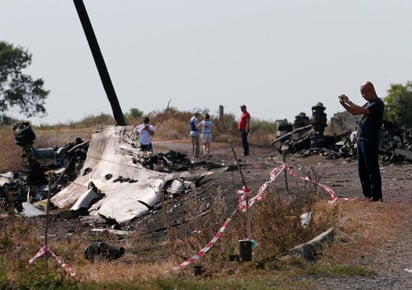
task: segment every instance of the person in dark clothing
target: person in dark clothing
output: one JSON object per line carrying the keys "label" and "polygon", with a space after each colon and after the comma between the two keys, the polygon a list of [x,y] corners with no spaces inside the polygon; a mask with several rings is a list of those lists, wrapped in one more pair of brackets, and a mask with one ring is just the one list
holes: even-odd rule
{"label": "person in dark clothing", "polygon": [[374,86],[370,81],[367,81],[362,84],[360,88],[361,95],[367,102],[364,106],[359,106],[351,102],[345,94],[339,95],[339,102],[348,112],[354,115],[362,115],[357,130],[357,156],[358,172],[363,193],[366,201],[382,201],[382,185],[380,172],[378,155],[379,133],[383,123],[384,105],[383,101],[377,96]]}
{"label": "person in dark clothing", "polygon": [[195,110],[193,115],[190,120],[189,124],[190,128],[190,133],[189,133],[192,143],[192,150],[193,156],[195,160],[199,158],[200,156],[200,133],[197,127],[199,123],[200,110]]}

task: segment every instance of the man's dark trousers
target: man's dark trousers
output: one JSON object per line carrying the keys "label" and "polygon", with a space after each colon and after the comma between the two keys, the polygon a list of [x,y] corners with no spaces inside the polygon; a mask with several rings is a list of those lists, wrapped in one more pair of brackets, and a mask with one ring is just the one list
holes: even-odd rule
{"label": "man's dark trousers", "polygon": [[364,139],[358,139],[357,144],[357,156],[358,170],[360,181],[362,187],[363,193],[366,198],[371,198],[377,200],[382,198],[382,191],[381,178],[379,166],[378,151],[378,146],[377,142],[371,143]]}
{"label": "man's dark trousers", "polygon": [[241,139],[243,148],[243,155],[245,156],[249,155],[249,146],[247,138],[248,134],[246,131],[247,130],[240,130]]}

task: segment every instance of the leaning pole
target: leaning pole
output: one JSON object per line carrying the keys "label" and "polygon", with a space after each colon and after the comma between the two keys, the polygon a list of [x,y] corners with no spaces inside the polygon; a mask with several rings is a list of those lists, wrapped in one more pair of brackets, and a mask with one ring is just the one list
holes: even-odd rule
{"label": "leaning pole", "polygon": [[74,4],[76,8],[78,14],[90,48],[95,62],[104,88],[107,96],[111,105],[114,117],[116,121],[117,125],[126,125],[126,123],[119,103],[109,74],[102,54],[100,49],[92,26],[84,4],[82,0],[74,0]]}

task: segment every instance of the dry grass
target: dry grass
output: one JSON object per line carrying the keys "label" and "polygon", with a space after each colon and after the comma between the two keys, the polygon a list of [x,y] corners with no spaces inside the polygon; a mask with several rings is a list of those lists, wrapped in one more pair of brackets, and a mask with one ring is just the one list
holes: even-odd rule
{"label": "dry grass", "polygon": [[114,281],[122,283],[136,283],[136,285],[143,282],[147,282],[162,276],[168,276],[171,268],[172,270],[172,264],[163,262],[159,264],[135,263],[127,265],[122,261],[114,261],[110,263],[103,261],[99,261],[92,264],[87,264],[82,267],[79,275],[83,281],[92,281],[97,282],[103,285],[114,282]]}
{"label": "dry grass", "polygon": [[[365,256],[374,251],[385,239],[389,239],[397,227],[401,227],[407,215],[406,205],[398,204],[383,205],[357,202],[343,203],[332,205],[319,201],[312,203],[313,220],[309,229],[301,228],[298,216],[302,208],[295,204],[292,208],[289,203],[282,202],[268,195],[266,199],[256,206],[252,214],[252,229],[253,237],[259,244],[258,248],[254,249],[254,261],[264,261],[267,270],[259,273],[259,277],[276,269],[278,275],[284,275],[285,284],[296,262],[292,260],[278,260],[293,246],[311,239],[322,230],[334,225],[337,232],[336,242],[323,250],[322,257],[318,260],[318,265],[356,265],[361,256]],[[173,279],[177,276],[188,281],[193,279],[193,268],[189,267],[177,272],[172,271],[173,266],[194,254],[210,240],[227,216],[223,212],[226,205],[219,194],[214,198],[207,200],[193,200],[192,211],[187,214],[193,219],[188,228],[194,228],[193,235],[182,239],[173,234],[169,236],[171,245],[165,240],[155,244],[144,240],[144,236],[134,232],[122,240],[108,234],[98,237],[110,244],[120,244],[127,249],[125,257],[111,262],[101,260],[91,263],[84,260],[83,253],[84,245],[92,241],[94,237],[81,235],[62,237],[51,235],[49,239],[49,247],[76,271],[77,277],[85,283],[95,283],[99,285],[106,285],[114,282],[127,285],[151,285],[152,281],[158,279]],[[27,275],[38,276],[38,271],[44,270],[44,259],[40,258],[32,268],[27,268],[27,261],[39,248],[43,243],[44,219],[28,219],[10,216],[1,219],[0,252],[4,261],[14,261],[10,263],[0,263],[0,268],[6,275],[8,281],[27,280]],[[199,261],[207,274],[214,279],[233,279],[239,275],[254,275],[249,263],[242,265],[228,261],[228,256],[237,253],[238,239],[245,232],[245,220],[243,215],[236,215],[225,232],[212,250]],[[63,269],[49,257],[48,270],[66,277]],[[215,209],[205,216],[200,217],[198,213],[210,209]],[[281,269],[289,269],[283,273]],[[300,265],[295,270],[300,271]],[[146,252],[151,248],[151,253]]]}
{"label": "dry grass", "polygon": [[357,264],[365,257],[373,257],[376,253],[377,249],[381,248],[384,242],[392,239],[396,240],[400,238],[399,234],[405,231],[404,225],[411,213],[410,205],[401,203],[368,203],[356,201],[337,205],[338,211],[338,222],[336,226],[337,232],[336,240],[339,241],[324,251],[327,262],[331,260],[337,262],[351,264]]}
{"label": "dry grass", "polygon": [[23,162],[21,157],[22,153],[22,149],[15,144],[14,134],[10,128],[0,128],[0,146],[1,150],[0,159],[0,172],[15,171],[19,170],[23,166]]}
{"label": "dry grass", "polygon": [[[286,285],[291,282],[289,277],[295,273],[300,273],[304,264],[293,259],[285,260],[279,258],[287,254],[289,249],[298,244],[307,241],[332,225],[337,231],[335,243],[324,249],[317,264],[337,270],[340,265],[348,265],[359,266],[359,259],[372,253],[402,225],[408,213],[407,206],[400,204],[379,204],[363,203],[356,201],[331,205],[315,196],[309,206],[313,215],[310,227],[305,229],[300,225],[299,216],[309,205],[298,202],[293,204],[281,200],[274,194],[268,192],[264,199],[251,210],[252,236],[260,244],[253,251],[254,261],[263,261],[266,270],[256,271],[251,263],[240,264],[229,261],[228,256],[238,253],[238,240],[246,231],[245,215],[237,213],[218,242],[199,262],[205,271],[203,276],[213,280],[234,281],[251,275],[256,280],[268,274],[281,280]],[[187,267],[178,271],[172,271],[173,267],[191,256],[208,243],[227,217],[226,205],[219,191],[214,197],[191,199],[187,216],[191,221],[186,227],[191,236],[181,236],[172,230],[167,237],[156,242],[149,241],[138,229],[120,241],[117,236],[106,233],[94,237],[89,234],[60,236],[55,236],[55,227],[65,225],[53,220],[49,240],[49,247],[76,271],[83,284],[95,284],[97,289],[102,285],[141,285],[142,289],[163,289],[152,284],[160,279],[168,285],[178,277],[184,281],[199,281],[193,275],[193,267]],[[0,268],[9,281],[28,281],[27,275],[41,279],[37,276],[45,270],[44,259],[40,258],[34,266],[27,268],[27,261],[39,248],[43,243],[44,218],[28,219],[10,216],[1,219],[0,252],[4,261],[14,261],[6,264],[0,262]],[[110,244],[120,245],[127,249],[124,258],[107,263],[104,259],[91,263],[83,258],[83,247],[97,238]],[[48,271],[54,273],[66,282],[71,280],[57,263],[49,258]],[[198,215],[206,211],[207,215]],[[311,265],[307,271],[312,271]]]}
{"label": "dry grass", "polygon": [[[227,206],[221,192],[217,190],[216,194],[207,196],[194,193],[194,198],[187,199],[189,212],[182,218],[188,218],[189,222],[185,227],[189,235],[182,235],[172,230],[160,240],[153,241],[145,240],[145,235],[136,228],[135,232],[120,240],[116,235],[101,234],[97,238],[110,244],[120,244],[127,250],[124,258],[109,263],[103,260],[92,263],[85,261],[83,255],[83,246],[97,239],[93,236],[81,234],[61,236],[61,230],[56,229],[65,225],[56,221],[51,221],[49,244],[50,248],[76,271],[78,277],[84,282],[102,285],[109,283],[149,283],[154,279],[173,279],[177,276],[189,281],[193,279],[193,267],[188,267],[178,271],[172,271],[172,267],[190,257],[206,245],[217,232],[227,218]],[[314,198],[312,210],[319,216],[326,216],[330,218],[316,218],[309,229],[302,228],[299,216],[303,209],[303,203],[289,203],[276,198],[268,191],[266,198],[250,210],[253,239],[259,242],[259,246],[254,251],[254,260],[266,262],[268,270],[285,268],[284,263],[274,258],[287,254],[290,248],[315,236],[319,230],[328,228],[334,221],[328,212],[323,212],[325,207],[317,204],[322,202]],[[6,265],[0,265],[7,275],[7,280],[12,281],[19,279],[28,280],[21,272],[23,266],[44,242],[42,238],[43,219],[8,218],[1,220],[5,229],[0,236],[0,249],[5,261],[16,261]],[[234,275],[238,277],[239,271],[248,273],[255,268],[251,264],[243,265],[229,261],[229,255],[237,255],[239,238],[245,236],[246,230],[245,215],[239,212],[234,215],[225,233],[208,253],[199,261],[205,271],[205,275],[218,279],[225,279]],[[55,261],[49,260],[49,268],[56,273],[62,273]],[[39,259],[41,268],[43,259]]]}
{"label": "dry grass", "polygon": [[76,138],[79,137],[85,140],[90,140],[92,134],[95,132],[96,128],[89,128],[75,129],[66,127],[62,127],[53,129],[45,128],[40,128],[34,127],[33,130],[35,132],[36,136],[33,146],[37,148],[41,148],[58,146],[62,146],[68,143],[75,141]]}

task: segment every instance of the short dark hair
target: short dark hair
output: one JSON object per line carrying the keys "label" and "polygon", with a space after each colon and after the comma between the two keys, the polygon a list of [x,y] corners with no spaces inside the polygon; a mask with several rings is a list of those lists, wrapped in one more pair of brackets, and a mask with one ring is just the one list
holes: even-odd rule
{"label": "short dark hair", "polygon": [[143,119],[144,123],[149,123],[149,118],[148,117],[144,117],[144,121]]}

